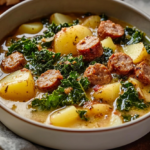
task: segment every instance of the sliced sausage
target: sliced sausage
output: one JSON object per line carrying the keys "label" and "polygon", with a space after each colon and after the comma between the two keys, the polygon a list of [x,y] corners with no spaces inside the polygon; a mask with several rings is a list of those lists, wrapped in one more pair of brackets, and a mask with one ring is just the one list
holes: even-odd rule
{"label": "sliced sausage", "polygon": [[100,42],[99,38],[94,36],[88,36],[83,39],[84,40],[79,41],[79,42],[76,46],[77,50],[80,56],[81,55],[82,55],[84,60],[89,61],[91,61],[98,57],[99,57],[103,54],[103,50],[102,45]]}
{"label": "sliced sausage", "polygon": [[39,89],[46,91],[52,91],[56,89],[60,84],[62,79],[63,79],[63,77],[60,72],[59,70],[49,70],[47,71],[42,74],[41,75],[38,79],[37,81],[37,85]]}
{"label": "sliced sausage", "polygon": [[109,36],[110,37],[113,39],[116,38],[120,37],[124,35],[124,29],[121,25],[117,24],[116,24],[113,22],[109,20],[105,21],[102,21],[99,26],[98,29],[98,35],[103,39]]}
{"label": "sliced sausage", "polygon": [[137,79],[141,82],[145,84],[150,84],[150,65],[149,65],[144,61],[142,62],[135,67],[135,74]]}
{"label": "sliced sausage", "polygon": [[126,54],[124,53],[118,52],[120,53],[116,53],[110,56],[108,63],[108,67],[110,72],[112,72],[122,75],[126,75],[134,69],[133,62],[132,58]]}
{"label": "sliced sausage", "polygon": [[110,73],[108,69],[108,68],[101,64],[97,63],[95,65],[91,65],[86,69],[84,73],[84,77],[87,77],[91,84],[94,85],[101,85],[106,84],[110,82],[112,78]]}
{"label": "sliced sausage", "polygon": [[26,63],[26,61],[23,55],[24,54],[18,53],[20,52],[16,52],[14,53],[13,53],[7,57],[2,61],[1,65],[4,71],[8,72],[12,72],[23,68]]}

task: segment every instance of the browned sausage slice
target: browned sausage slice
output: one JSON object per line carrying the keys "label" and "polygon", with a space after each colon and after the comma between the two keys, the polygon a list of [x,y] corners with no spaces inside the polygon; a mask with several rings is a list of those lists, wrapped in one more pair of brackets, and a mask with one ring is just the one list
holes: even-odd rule
{"label": "browned sausage slice", "polygon": [[105,21],[102,21],[99,26],[98,31],[98,35],[103,39],[109,36],[110,37],[113,39],[116,38],[120,37],[124,35],[124,29],[121,25],[117,24],[116,24],[113,22],[109,20]]}
{"label": "browned sausage slice", "polygon": [[141,82],[145,84],[150,84],[150,65],[149,65],[144,61],[142,62],[135,67],[135,74],[137,79]]}
{"label": "browned sausage slice", "polygon": [[108,69],[104,65],[97,63],[95,65],[91,65],[86,69],[84,73],[84,77],[87,77],[91,84],[94,85],[101,85],[106,84],[110,82],[112,78],[110,73]]}
{"label": "browned sausage slice", "polygon": [[60,72],[59,70],[49,70],[47,71],[42,74],[41,75],[38,79],[37,81],[37,85],[39,89],[46,91],[52,91],[57,88],[60,84],[62,82],[60,82],[63,78],[63,77]]}
{"label": "browned sausage slice", "polygon": [[19,53],[20,52],[16,52],[14,53],[13,53],[7,57],[2,61],[1,65],[4,71],[8,72],[12,72],[23,68],[26,62],[25,58],[24,58],[23,54]]}
{"label": "browned sausage slice", "polygon": [[98,57],[99,57],[103,54],[103,50],[102,45],[100,42],[99,38],[94,36],[88,36],[83,39],[84,40],[79,41],[79,42],[76,46],[77,50],[79,54],[79,55],[83,55],[83,59],[85,59],[87,61],[91,61]]}
{"label": "browned sausage slice", "polygon": [[118,52],[120,53],[116,53],[110,56],[108,63],[108,67],[110,72],[114,72],[121,75],[125,75],[127,74],[134,69],[133,62],[132,58],[126,54],[124,53]]}

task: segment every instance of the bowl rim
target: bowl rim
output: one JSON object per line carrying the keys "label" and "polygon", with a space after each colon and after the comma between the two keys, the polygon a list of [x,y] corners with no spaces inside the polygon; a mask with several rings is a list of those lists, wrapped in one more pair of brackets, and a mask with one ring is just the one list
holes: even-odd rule
{"label": "bowl rim", "polygon": [[[89,133],[100,132],[104,132],[118,130],[123,128],[127,128],[148,119],[149,118],[150,120],[150,112],[149,112],[143,116],[135,120],[125,123],[121,124],[121,125],[109,127],[99,128],[93,128],[83,129],[71,128],[59,127],[51,125],[47,125],[39,122],[37,122],[28,118],[26,118],[18,114],[10,108],[6,107],[4,103],[0,101],[0,108],[2,109],[14,117],[22,121],[31,125],[45,129],[53,130],[56,131],[78,133]],[[133,6],[124,1],[112,0],[110,0],[125,6],[139,14],[143,17],[149,20],[150,22],[150,16],[141,10],[138,10]],[[19,3],[7,10],[2,14],[0,15],[0,19],[4,17],[9,13],[15,9],[27,3],[33,2],[33,0],[27,0]]]}

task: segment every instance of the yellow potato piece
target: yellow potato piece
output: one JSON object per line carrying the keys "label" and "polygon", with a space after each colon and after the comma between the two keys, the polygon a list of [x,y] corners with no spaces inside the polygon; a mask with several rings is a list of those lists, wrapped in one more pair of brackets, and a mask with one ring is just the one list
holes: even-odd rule
{"label": "yellow potato piece", "polygon": [[101,41],[103,47],[110,48],[113,50],[114,53],[116,49],[117,48],[115,44],[114,44],[112,39],[110,38],[112,37],[107,37],[107,38]]}
{"label": "yellow potato piece", "polygon": [[81,25],[75,25],[77,26],[73,26],[68,28],[64,28],[59,32],[56,34],[54,41],[54,49],[56,53],[67,54],[72,53],[73,55],[77,55],[78,53],[76,48],[76,44],[81,40],[87,36],[91,36],[92,34],[92,32],[88,28]]}
{"label": "yellow potato piece", "polygon": [[140,43],[129,45],[123,48],[124,53],[125,53],[130,56],[133,60],[133,63],[138,63],[145,59],[148,55],[148,54],[145,48],[143,43],[142,42]]}
{"label": "yellow potato piece", "polygon": [[41,31],[43,27],[43,24],[39,22],[32,22],[34,23],[30,23],[22,24],[19,28],[17,34],[25,34],[26,33],[31,34],[35,34]]}
{"label": "yellow potato piece", "polygon": [[21,69],[23,70],[20,70],[10,74],[0,81],[0,96],[6,99],[17,101],[26,101],[34,97],[35,93],[35,90],[34,81],[30,71],[26,69]]}
{"label": "yellow potato piece", "polygon": [[122,124],[123,122],[121,118],[122,117],[117,116],[119,115],[112,114],[111,117],[109,126],[117,126]]}
{"label": "yellow potato piece", "polygon": [[94,98],[97,99],[102,99],[103,100],[111,103],[115,101],[115,99],[119,96],[120,90],[121,85],[120,82],[116,82],[116,83],[109,84],[102,86],[101,86],[99,90],[93,94]]}
{"label": "yellow potato piece", "polygon": [[50,18],[50,22],[53,22],[58,25],[60,24],[67,23],[72,23],[74,19],[74,18],[68,15],[66,15],[59,13],[56,13],[52,14]]}
{"label": "yellow potato piece", "polygon": [[91,116],[100,114],[104,114],[103,115],[111,113],[112,109],[112,107],[110,105],[106,104],[96,104],[92,105],[92,108],[87,110],[87,116]]}
{"label": "yellow potato piece", "polygon": [[73,106],[68,106],[70,107],[66,107],[65,109],[60,110],[56,112],[50,116],[50,123],[55,126],[60,126],[64,127],[68,126],[72,123],[76,121],[77,118],[78,120],[79,116],[77,112],[76,113],[77,109]]}
{"label": "yellow potato piece", "polygon": [[93,15],[95,16],[91,16],[84,20],[82,24],[84,26],[91,28],[97,28],[99,26],[100,22],[100,17],[97,15]]}

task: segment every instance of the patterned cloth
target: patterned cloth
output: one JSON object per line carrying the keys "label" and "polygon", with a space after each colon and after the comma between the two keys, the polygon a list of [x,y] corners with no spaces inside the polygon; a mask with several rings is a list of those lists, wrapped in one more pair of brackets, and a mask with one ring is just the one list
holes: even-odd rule
{"label": "patterned cloth", "polygon": [[[13,133],[8,129],[1,123],[0,124],[0,150],[2,149],[3,150],[48,150],[47,148],[43,148],[28,141],[23,139],[22,138],[18,136]],[[149,12],[150,6],[150,1],[148,0],[124,0],[124,1],[129,3],[136,7],[137,7],[144,11],[145,13],[150,14],[150,10]],[[10,4],[14,1],[12,0],[7,0],[7,5],[8,4]],[[0,4],[1,4],[5,2],[6,2],[6,0],[0,0]],[[15,2],[20,1],[18,0],[14,0]]]}

